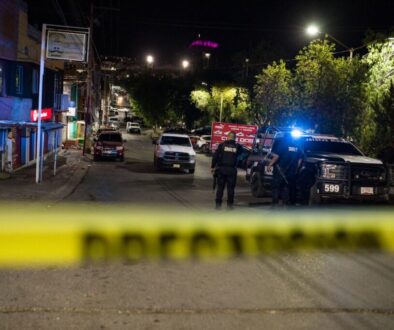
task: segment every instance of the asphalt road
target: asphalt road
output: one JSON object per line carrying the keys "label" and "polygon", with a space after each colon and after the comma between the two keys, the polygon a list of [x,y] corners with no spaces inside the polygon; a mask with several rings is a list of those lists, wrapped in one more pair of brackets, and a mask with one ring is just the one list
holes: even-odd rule
{"label": "asphalt road", "polygon": [[[209,262],[180,262],[142,263],[131,265],[94,266],[72,269],[50,268],[44,269],[0,270],[0,329],[361,329],[394,329],[394,256],[382,253],[365,252],[353,253],[325,252],[305,253],[272,255],[256,259],[233,260]],[[213,207],[212,181],[209,172],[210,158],[198,154],[195,175],[173,172],[155,172],[153,168],[153,147],[146,137],[126,135],[128,151],[125,162],[94,162],[82,182],[66,202],[87,202],[89,208],[99,203],[123,203],[153,207],[172,206],[177,208],[199,210]],[[263,217],[272,212],[268,209],[269,201],[252,199],[242,177],[243,173],[239,173],[239,184],[236,194],[236,208],[245,212],[260,211]]]}
{"label": "asphalt road", "polygon": [[[154,147],[148,137],[139,135],[123,134],[127,141],[126,145],[127,149],[125,162],[105,161],[94,162],[83,182],[66,201],[72,201],[87,202],[91,201],[107,203],[124,203],[140,205],[145,204],[156,207],[160,205],[181,208],[205,209],[213,208],[215,195],[212,189],[212,176],[210,170],[211,157],[204,154],[197,154],[196,164],[196,170],[194,174],[190,174],[180,171],[167,171],[155,172],[153,165],[153,153]],[[252,197],[247,183],[244,178],[245,172],[240,169],[236,194],[235,206],[241,208],[269,206],[269,199],[257,199]]]}

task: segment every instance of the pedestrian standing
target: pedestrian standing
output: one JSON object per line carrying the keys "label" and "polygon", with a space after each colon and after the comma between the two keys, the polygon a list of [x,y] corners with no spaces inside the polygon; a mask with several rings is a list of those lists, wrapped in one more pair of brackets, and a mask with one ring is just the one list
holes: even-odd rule
{"label": "pedestrian standing", "polygon": [[215,200],[217,209],[221,208],[223,195],[225,187],[227,187],[227,207],[232,210],[234,202],[234,197],[237,175],[237,162],[238,158],[242,152],[242,148],[240,144],[236,143],[236,133],[231,131],[227,136],[227,140],[220,144],[219,145],[212,158],[211,170],[212,174],[216,175],[217,183],[216,199]]}
{"label": "pedestrian standing", "polygon": [[295,205],[297,198],[297,178],[299,170],[301,166],[303,155],[294,138],[290,134],[286,134],[283,138],[276,141],[271,152],[272,158],[267,166],[274,166],[273,172],[272,193],[272,205],[274,206],[278,205],[280,198],[284,205]]}

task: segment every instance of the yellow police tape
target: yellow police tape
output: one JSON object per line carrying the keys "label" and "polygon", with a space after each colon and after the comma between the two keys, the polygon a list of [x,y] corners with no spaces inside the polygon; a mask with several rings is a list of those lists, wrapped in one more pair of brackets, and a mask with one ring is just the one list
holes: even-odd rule
{"label": "yellow police tape", "polygon": [[325,250],[348,250],[371,249],[383,251],[394,252],[394,215],[392,210],[352,212],[348,211],[285,211],[281,212],[265,211],[250,213],[240,211],[228,212],[183,212],[171,210],[157,211],[117,207],[94,207],[90,206],[46,208],[37,206],[27,207],[9,205],[0,207],[0,267],[63,266],[118,261],[131,263],[147,259],[205,259],[241,256],[255,256],[278,251]]}

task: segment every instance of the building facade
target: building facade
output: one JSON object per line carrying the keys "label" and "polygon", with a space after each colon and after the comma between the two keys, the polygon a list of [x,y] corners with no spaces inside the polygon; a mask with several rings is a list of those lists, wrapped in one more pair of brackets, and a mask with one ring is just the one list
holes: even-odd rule
{"label": "building facade", "polygon": [[[36,158],[37,123],[31,115],[33,110],[38,108],[39,86],[39,66],[41,42],[41,32],[32,26],[28,24],[27,9],[26,3],[20,0],[0,0],[0,148],[1,166],[0,171],[11,171],[30,164],[34,162]],[[50,108],[52,114],[51,118],[43,123],[44,152],[48,154],[61,144],[61,131],[64,127],[61,123],[62,109],[63,75],[63,63],[59,61],[46,61],[43,89],[43,108]]]}

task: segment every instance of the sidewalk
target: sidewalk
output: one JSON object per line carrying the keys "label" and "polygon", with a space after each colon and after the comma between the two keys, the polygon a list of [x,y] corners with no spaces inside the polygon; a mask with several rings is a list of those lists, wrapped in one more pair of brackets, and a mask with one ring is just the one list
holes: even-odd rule
{"label": "sidewalk", "polygon": [[0,179],[0,202],[11,201],[51,201],[55,202],[63,200],[72,193],[83,179],[89,169],[91,161],[91,155],[82,156],[82,150],[68,149],[59,151],[57,163],[57,174],[53,177],[53,156],[44,162],[43,178],[43,182],[36,184],[35,179],[36,168],[35,164],[31,166],[12,173],[10,177]]}

